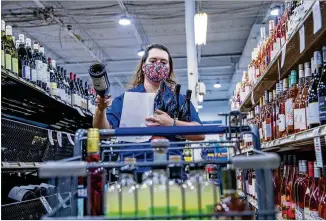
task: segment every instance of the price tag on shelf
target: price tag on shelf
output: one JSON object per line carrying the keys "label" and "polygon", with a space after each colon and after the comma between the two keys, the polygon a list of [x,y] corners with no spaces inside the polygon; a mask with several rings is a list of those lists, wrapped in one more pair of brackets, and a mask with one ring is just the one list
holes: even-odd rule
{"label": "price tag on shelf", "polygon": [[318,127],[316,128],[312,131],[313,138],[314,137],[321,135],[320,134],[320,128]]}
{"label": "price tag on shelf", "polygon": [[286,49],[287,43],[285,43],[282,48],[282,52],[280,53],[282,53],[281,62],[281,69],[283,67],[285,60],[286,53]]}
{"label": "price tag on shelf", "polygon": [[314,30],[313,32],[314,34],[318,32],[322,27],[322,20],[321,13],[320,4],[319,0],[315,1],[315,2],[313,6],[313,20]]}
{"label": "price tag on shelf", "polygon": [[81,109],[80,108],[75,106],[74,108],[76,109],[81,116],[85,117],[85,116]]}
{"label": "price tag on shelf", "polygon": [[49,141],[51,145],[54,145],[53,134],[52,133],[53,131],[52,130],[48,130],[48,135]]}
{"label": "price tag on shelf", "polygon": [[56,194],[59,201],[63,208],[67,208],[67,206],[62,197],[59,192],[58,194]]}
{"label": "price tag on shelf", "polygon": [[47,212],[47,213],[51,213],[52,212],[52,208],[51,207],[43,195],[42,197],[41,195],[40,200],[42,203]]}
{"label": "price tag on shelf", "polygon": [[304,25],[300,28],[299,32],[300,46],[300,53],[302,53],[304,51],[305,47],[305,30]]}
{"label": "price tag on shelf", "polygon": [[72,134],[66,133],[68,139],[70,143],[70,144],[74,145],[74,142],[71,137],[71,135]]}
{"label": "price tag on shelf", "polygon": [[62,148],[62,133],[59,131],[57,131],[57,140],[60,148],[61,146]]}
{"label": "price tag on shelf", "polygon": [[323,166],[322,152],[321,149],[320,137],[315,137],[314,139],[314,143],[315,153],[317,166],[322,168]]}

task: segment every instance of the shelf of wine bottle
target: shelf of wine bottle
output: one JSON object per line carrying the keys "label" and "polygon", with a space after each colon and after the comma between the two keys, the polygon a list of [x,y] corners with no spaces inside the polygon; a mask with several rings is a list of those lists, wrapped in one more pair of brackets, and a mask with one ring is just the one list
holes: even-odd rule
{"label": "shelf of wine bottle", "polygon": [[77,106],[73,106],[57,97],[51,95],[32,83],[17,76],[4,69],[1,69],[2,83],[2,98],[1,102],[2,110],[2,114],[19,117],[24,119],[33,121],[48,125],[50,128],[67,132],[75,133],[76,130],[80,128],[90,128],[92,125],[92,113],[89,111],[81,108]]}
{"label": "shelf of wine bottle", "polygon": [[[313,11],[312,6],[306,13],[306,14],[302,20],[297,26],[285,43],[282,48],[276,55],[260,78],[257,82],[253,87],[252,91],[248,93],[246,97],[242,103],[240,107],[240,111],[247,111],[251,109],[259,102],[259,98],[263,96],[264,91],[272,88],[279,79],[283,79],[289,73],[291,69],[295,68],[301,63],[303,64],[304,62],[309,61],[314,51],[320,49],[325,44],[326,34],[326,2],[320,1],[321,14],[322,20],[322,28],[315,34],[313,34]],[[300,37],[299,30],[303,25],[305,29],[305,48],[300,54]],[[285,58],[283,66],[281,67],[282,52],[285,48]],[[280,72],[278,67],[280,66]]]}

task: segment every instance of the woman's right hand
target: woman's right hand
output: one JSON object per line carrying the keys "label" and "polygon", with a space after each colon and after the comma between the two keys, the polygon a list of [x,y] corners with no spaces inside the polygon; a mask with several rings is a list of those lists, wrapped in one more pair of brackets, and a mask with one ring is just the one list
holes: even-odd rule
{"label": "woman's right hand", "polygon": [[105,110],[112,105],[112,100],[111,95],[106,95],[105,97],[101,97],[98,95],[97,94],[96,101],[96,105],[98,110],[103,111]]}

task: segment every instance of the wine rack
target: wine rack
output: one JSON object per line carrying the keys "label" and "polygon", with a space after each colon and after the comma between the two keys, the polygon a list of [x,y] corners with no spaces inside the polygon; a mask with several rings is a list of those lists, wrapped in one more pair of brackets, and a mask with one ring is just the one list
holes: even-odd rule
{"label": "wine rack", "polygon": [[59,160],[73,156],[73,135],[58,131],[54,131],[30,125],[9,119],[2,118],[2,123],[1,128],[2,132],[1,137],[2,143],[1,150],[2,172],[6,171],[11,172],[16,171],[23,172],[19,169],[28,170],[37,168],[40,162],[52,160]]}
{"label": "wine rack", "polygon": [[2,98],[1,102],[2,110],[2,114],[13,116],[24,119],[28,121],[32,121],[44,124],[50,128],[48,129],[53,129],[73,133],[80,128],[88,128],[92,127],[92,113],[79,107],[73,106],[50,94],[44,91],[39,87],[13,74],[6,70],[1,69]]}
{"label": "wine rack", "polygon": [[[259,102],[259,98],[263,96],[265,90],[270,90],[277,81],[279,77],[279,72],[280,70],[280,79],[282,79],[289,73],[291,69],[297,68],[298,64],[303,63],[309,61],[315,50],[320,50],[325,43],[324,39],[326,39],[326,2],[320,1],[321,14],[322,20],[322,28],[315,34],[313,34],[313,11],[312,7],[308,10],[305,16],[292,33],[292,34],[287,40],[285,44],[270,63],[265,72],[261,77],[258,82],[254,85],[252,90],[247,96],[240,107],[240,111],[247,111],[251,109]],[[300,38],[299,31],[302,26],[306,27],[305,28],[305,50],[300,54]],[[283,67],[281,67],[279,71],[278,65],[281,65],[282,51],[285,51],[285,58]]]}

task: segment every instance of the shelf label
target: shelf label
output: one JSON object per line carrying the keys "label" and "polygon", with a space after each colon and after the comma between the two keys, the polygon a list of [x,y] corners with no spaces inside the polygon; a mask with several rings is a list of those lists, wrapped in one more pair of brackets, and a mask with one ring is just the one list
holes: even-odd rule
{"label": "shelf label", "polygon": [[48,135],[49,141],[51,145],[54,145],[53,135],[52,134],[52,130],[48,130]]}
{"label": "shelf label", "polygon": [[302,53],[304,51],[305,47],[305,30],[304,25],[300,28],[299,32],[300,46],[300,53]]}
{"label": "shelf label", "polygon": [[321,149],[320,137],[315,137],[314,140],[314,144],[316,159],[317,166],[322,168],[323,166],[322,152]]}
{"label": "shelf label", "polygon": [[71,137],[71,134],[67,133],[66,134],[68,139],[71,145],[74,145],[74,142]]}
{"label": "shelf label", "polygon": [[281,63],[281,69],[283,67],[285,60],[286,52],[286,48],[287,44],[286,42],[282,48],[282,52]]}
{"label": "shelf label", "polygon": [[322,27],[322,20],[321,13],[320,4],[319,0],[315,1],[315,2],[313,6],[313,16],[314,32],[312,33],[316,34]]}
{"label": "shelf label", "polygon": [[59,131],[57,131],[57,140],[60,148],[61,146],[62,148],[62,133]]}
{"label": "shelf label", "polygon": [[42,197],[41,195],[40,200],[42,203],[47,212],[47,213],[51,213],[52,212],[52,208],[51,207],[43,195]]}

